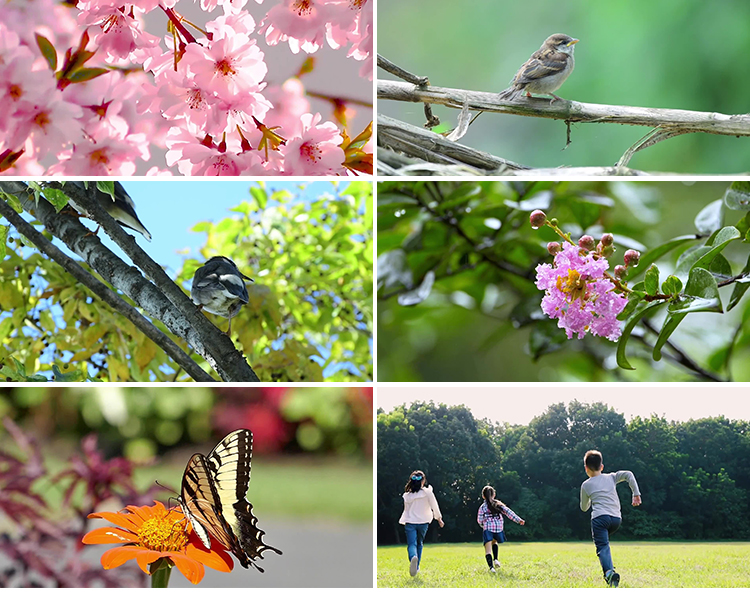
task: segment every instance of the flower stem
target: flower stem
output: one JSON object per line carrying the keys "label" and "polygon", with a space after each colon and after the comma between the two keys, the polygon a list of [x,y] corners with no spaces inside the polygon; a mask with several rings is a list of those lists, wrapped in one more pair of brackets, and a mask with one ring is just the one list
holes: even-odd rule
{"label": "flower stem", "polygon": [[168,558],[161,558],[149,565],[149,569],[151,576],[151,588],[164,588],[168,587],[172,566]]}

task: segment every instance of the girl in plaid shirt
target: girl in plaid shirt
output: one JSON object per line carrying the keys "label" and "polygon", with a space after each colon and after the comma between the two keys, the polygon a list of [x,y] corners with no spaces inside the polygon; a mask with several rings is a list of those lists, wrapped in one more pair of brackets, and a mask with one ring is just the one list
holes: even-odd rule
{"label": "girl in plaid shirt", "polygon": [[498,559],[498,543],[504,543],[506,539],[503,529],[504,525],[503,515],[521,525],[525,525],[525,521],[499,500],[495,499],[495,489],[488,485],[483,488],[482,493],[484,501],[478,511],[477,521],[483,529],[483,542],[485,549],[485,557],[491,573],[496,573],[495,568],[500,566]]}

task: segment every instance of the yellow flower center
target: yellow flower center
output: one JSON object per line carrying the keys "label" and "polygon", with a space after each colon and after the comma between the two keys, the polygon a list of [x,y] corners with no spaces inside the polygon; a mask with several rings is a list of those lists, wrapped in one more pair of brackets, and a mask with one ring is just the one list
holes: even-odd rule
{"label": "yellow flower center", "polygon": [[572,302],[579,298],[584,298],[586,293],[586,284],[585,280],[581,278],[581,274],[576,270],[572,269],[568,269],[568,276],[558,276],[556,284],[557,289],[570,296],[571,303]]}
{"label": "yellow flower center", "polygon": [[187,545],[188,541],[188,535],[185,530],[185,525],[167,517],[161,518],[156,517],[146,520],[138,530],[138,534],[142,545],[148,549],[161,552],[170,551],[179,551]]}

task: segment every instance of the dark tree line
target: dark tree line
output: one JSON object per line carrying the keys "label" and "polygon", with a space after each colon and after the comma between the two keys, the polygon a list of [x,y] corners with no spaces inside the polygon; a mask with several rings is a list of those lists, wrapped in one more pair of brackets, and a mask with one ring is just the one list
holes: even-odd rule
{"label": "dark tree line", "polygon": [[505,530],[511,540],[584,540],[590,538],[589,514],[579,511],[579,485],[586,479],[581,458],[587,449],[599,449],[604,455],[605,472],[628,468],[635,473],[643,495],[643,505],[637,509],[630,506],[630,491],[624,483],[618,486],[624,521],[619,537],[634,539],[750,539],[750,422],[719,417],[674,423],[656,415],[646,418],[636,417],[627,423],[625,417],[603,403],[587,404],[576,402],[554,404],[526,425],[495,424],[474,418],[467,407],[420,402],[388,412],[378,411],[378,544],[401,543],[404,534],[397,523],[403,509],[401,495],[408,474],[414,469],[423,469],[434,488],[446,525],[442,530],[433,523],[427,540],[476,541],[480,534],[475,520],[483,485],[492,484],[505,502],[528,523],[523,528],[508,522]]}

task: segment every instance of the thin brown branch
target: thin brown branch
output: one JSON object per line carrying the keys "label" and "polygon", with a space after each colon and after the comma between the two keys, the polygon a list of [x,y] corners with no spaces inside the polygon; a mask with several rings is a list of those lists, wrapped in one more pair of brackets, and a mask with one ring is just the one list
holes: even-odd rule
{"label": "thin brown branch", "polygon": [[564,101],[552,103],[546,98],[521,98],[511,101],[500,100],[497,93],[492,93],[437,87],[420,87],[403,82],[379,80],[377,87],[377,98],[410,102],[435,103],[460,110],[468,100],[469,109],[534,117],[556,119],[573,122],[606,123],[656,127],[666,130],[738,136],[750,136],[750,114],[727,115],[715,112],[703,112],[675,109],[664,109],[584,103],[573,101]]}

